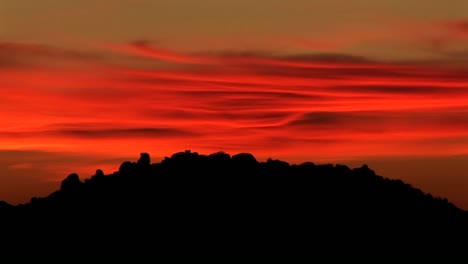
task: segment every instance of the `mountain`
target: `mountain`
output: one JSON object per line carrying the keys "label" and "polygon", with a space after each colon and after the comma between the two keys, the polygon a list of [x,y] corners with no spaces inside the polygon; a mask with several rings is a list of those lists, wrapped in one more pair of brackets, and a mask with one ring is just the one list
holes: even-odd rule
{"label": "mountain", "polygon": [[244,153],[231,156],[222,152],[209,155],[200,155],[196,152],[187,151],[174,154],[158,163],[151,164],[150,155],[143,152],[137,162],[123,162],[118,171],[107,175],[99,169],[91,178],[82,181],[77,174],[71,174],[62,181],[60,189],[43,198],[32,198],[29,203],[12,206],[4,202],[0,203],[1,252],[84,254],[188,254],[245,254],[293,255],[304,254],[351,254],[362,255],[427,254],[442,255],[462,253],[467,249],[468,220],[467,213],[444,199],[432,196],[399,180],[388,179],[377,175],[365,165],[352,169],[342,165],[305,163],[298,165],[291,165],[283,161],[269,159],[265,162],[258,162],[252,154]]}

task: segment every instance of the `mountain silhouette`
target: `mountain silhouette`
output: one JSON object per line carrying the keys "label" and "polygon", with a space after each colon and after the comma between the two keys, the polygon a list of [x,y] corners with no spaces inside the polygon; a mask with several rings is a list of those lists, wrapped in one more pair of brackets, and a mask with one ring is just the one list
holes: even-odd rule
{"label": "mountain silhouette", "polygon": [[62,181],[60,189],[43,198],[32,198],[29,203],[13,206],[0,201],[1,252],[91,254],[95,253],[121,255],[130,254],[245,254],[293,255],[302,254],[378,254],[383,255],[408,254],[441,255],[462,253],[467,249],[468,214],[445,199],[432,196],[401,181],[378,176],[367,166],[351,169],[343,165],[304,163],[295,166],[283,161],[270,159],[261,163],[250,153],[242,153],[232,156],[222,152],[206,155],[186,151],[174,154],[152,165],[149,153],[141,153],[138,162],[124,161],[116,172],[107,175],[99,168],[91,178],[82,181],[76,173],[71,174]]}

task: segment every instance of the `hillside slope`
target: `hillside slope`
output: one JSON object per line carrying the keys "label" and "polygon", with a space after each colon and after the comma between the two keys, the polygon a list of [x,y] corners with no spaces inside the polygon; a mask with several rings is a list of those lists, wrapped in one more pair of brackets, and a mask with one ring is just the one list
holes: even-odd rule
{"label": "hillside slope", "polygon": [[444,199],[433,197],[399,180],[390,180],[377,175],[365,165],[360,168],[351,169],[342,165],[316,165],[309,162],[297,165],[270,159],[266,162],[258,162],[251,154],[243,153],[232,156],[222,153],[203,155],[188,151],[175,154],[159,163],[151,164],[149,154],[142,153],[138,162],[123,162],[117,172],[106,175],[99,169],[92,178],[81,181],[77,174],[70,174],[61,184],[61,189],[43,198],[33,198],[30,203],[14,206],[0,202],[0,220],[3,228],[1,250],[49,253],[60,252],[68,253],[79,252],[121,254],[139,253],[216,254],[279,254],[342,253],[365,254],[369,253],[390,254],[422,253],[443,254],[461,253],[465,250],[468,224],[466,213]]}

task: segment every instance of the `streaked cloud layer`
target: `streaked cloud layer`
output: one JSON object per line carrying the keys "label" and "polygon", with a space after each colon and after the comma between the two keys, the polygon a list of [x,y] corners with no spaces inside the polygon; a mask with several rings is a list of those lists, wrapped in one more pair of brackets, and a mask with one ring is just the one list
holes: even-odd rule
{"label": "streaked cloud layer", "polygon": [[[74,151],[81,147],[83,151],[91,150],[94,142],[109,142],[111,148],[135,151],[142,149],[142,145],[130,143],[137,140],[154,145],[155,150],[168,152],[187,147],[208,151],[224,150],[229,151],[249,150],[264,154],[271,153],[273,147],[278,155],[289,155],[297,152],[299,146],[304,148],[303,154],[312,158],[352,158],[373,155],[416,155],[467,154],[468,72],[466,68],[434,63],[383,63],[360,57],[341,55],[298,55],[285,57],[256,53],[185,54],[154,48],[148,43],[136,42],[123,45],[110,45],[99,56],[25,44],[2,44],[4,67],[0,72],[2,89],[6,92],[0,110],[4,126],[0,134],[6,148],[56,146],[57,150]],[[40,66],[35,65],[45,54],[47,61]],[[328,149],[320,154],[313,152],[316,148]]]}

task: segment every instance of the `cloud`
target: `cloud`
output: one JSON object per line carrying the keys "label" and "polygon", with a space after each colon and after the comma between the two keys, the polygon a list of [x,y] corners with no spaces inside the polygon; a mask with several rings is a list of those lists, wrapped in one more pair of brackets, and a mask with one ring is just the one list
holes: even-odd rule
{"label": "cloud", "polygon": [[459,56],[465,51],[468,44],[468,24],[466,20],[450,20],[448,21],[444,21],[428,24],[421,26],[420,33],[416,34],[419,36],[419,46],[432,52],[433,53],[438,55],[445,59],[449,59],[452,61],[459,61],[465,59]]}
{"label": "cloud", "polygon": [[81,128],[70,128],[68,129],[44,130],[9,132],[0,132],[0,137],[9,138],[31,138],[40,137],[57,138],[64,137],[84,139],[98,139],[109,138],[113,139],[139,137],[152,137],[161,139],[171,137],[194,137],[199,134],[195,131],[172,128],[121,128],[123,129],[115,128],[89,129]]}
{"label": "cloud", "polygon": [[33,56],[48,54],[49,50],[44,46],[40,45],[24,44],[18,43],[0,42],[0,69],[3,68],[19,67],[25,65],[27,65],[26,60],[31,58]]}
{"label": "cloud", "polygon": [[4,55],[12,52],[18,54],[49,54],[54,53],[52,49],[45,45],[35,44],[20,43],[12,42],[0,42],[0,51],[2,55]]}
{"label": "cloud", "polygon": [[376,63],[370,64],[370,59],[360,56],[356,56],[345,54],[334,53],[326,54],[306,54],[284,55],[275,55],[271,52],[259,51],[245,51],[241,52],[237,51],[201,52],[196,54],[175,52],[168,49],[159,48],[149,41],[142,40],[118,45],[114,44],[103,44],[104,47],[116,53],[125,54],[151,59],[173,63],[193,65],[200,65],[221,67],[226,66],[253,66],[299,68],[304,68],[308,69],[313,68],[338,68],[349,69],[376,68],[383,68],[394,67],[394,65],[381,63]]}
{"label": "cloud", "polygon": [[457,20],[459,21],[454,21],[446,22],[444,25],[448,28],[446,29],[452,30],[458,33],[463,34],[467,34],[467,38],[468,36],[468,20]]}
{"label": "cloud", "polygon": [[52,131],[51,134],[63,135],[64,136],[82,138],[116,138],[116,139],[124,137],[126,138],[139,137],[153,137],[157,138],[176,137],[192,137],[198,134],[196,131],[192,131],[179,129],[169,128],[127,128],[125,129],[102,129],[96,130],[74,129],[62,130],[56,131]]}
{"label": "cloud", "polygon": [[13,164],[9,166],[8,167],[9,170],[17,170],[32,169],[33,165],[30,163],[15,163],[17,164]]}
{"label": "cloud", "polygon": [[[328,146],[320,157],[349,156],[361,156],[371,152],[377,155],[418,154],[466,152],[463,144],[446,143],[446,150],[431,143],[446,137],[463,137],[467,130],[462,114],[468,112],[468,77],[466,68],[453,65],[419,62],[405,62],[395,63],[381,62],[368,58],[343,54],[317,54],[277,55],[267,52],[225,52],[186,54],[160,49],[147,42],[137,42],[103,50],[100,56],[107,60],[91,60],[83,67],[68,69],[31,68],[0,70],[0,86],[4,95],[0,99],[0,117],[3,121],[0,137],[9,148],[32,146],[68,151],[91,151],[96,144],[103,146],[99,151],[137,152],[148,146],[159,153],[177,151],[181,148],[200,146],[200,151],[215,152],[219,148],[235,150],[251,147],[261,155],[275,150],[290,155],[300,150],[306,155],[318,156],[312,149]],[[142,65],[134,60],[133,55],[150,59],[149,64]],[[109,56],[108,52],[121,54],[125,56]],[[420,151],[434,145],[434,150]],[[404,148],[396,148],[401,144],[405,144]]]}
{"label": "cloud", "polygon": [[152,59],[175,63],[190,64],[199,64],[214,63],[209,58],[200,56],[179,53],[171,51],[166,49],[156,48],[151,42],[144,40],[139,40],[141,41],[136,41],[122,45],[114,44],[105,44],[102,45],[117,53],[121,53],[131,55]]}
{"label": "cloud", "polygon": [[29,43],[5,42],[0,42],[0,69],[5,68],[5,69],[31,67],[42,67],[46,65],[53,65],[58,63],[62,66],[67,63],[73,62],[74,64],[101,60],[104,59],[98,53],[92,52],[77,51],[68,49],[65,49],[49,45]]}

